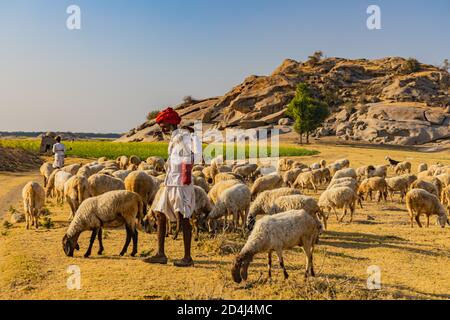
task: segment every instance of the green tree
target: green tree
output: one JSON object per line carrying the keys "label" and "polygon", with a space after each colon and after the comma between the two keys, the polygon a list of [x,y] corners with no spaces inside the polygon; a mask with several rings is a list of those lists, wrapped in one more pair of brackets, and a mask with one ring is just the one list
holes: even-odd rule
{"label": "green tree", "polygon": [[287,115],[295,120],[294,129],[300,136],[300,143],[303,143],[303,135],[306,134],[306,142],[309,143],[309,134],[320,126],[329,114],[328,105],[323,102],[313,98],[307,85],[301,82],[297,87],[295,96],[288,106]]}

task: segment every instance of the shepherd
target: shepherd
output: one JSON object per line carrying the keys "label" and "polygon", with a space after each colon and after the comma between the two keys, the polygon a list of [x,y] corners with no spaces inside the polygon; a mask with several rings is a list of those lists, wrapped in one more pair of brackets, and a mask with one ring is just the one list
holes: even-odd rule
{"label": "shepherd", "polygon": [[57,136],[55,140],[56,140],[56,142],[53,146],[52,152],[54,153],[55,157],[54,163],[53,164],[53,168],[58,169],[60,169],[64,167],[64,163],[66,150],[65,145],[61,143],[61,137]]}
{"label": "shepherd", "polygon": [[181,119],[177,112],[171,108],[167,108],[159,113],[156,118],[156,123],[161,127],[161,131],[166,135],[171,134],[168,150],[169,157],[166,166],[166,177],[162,187],[163,188],[161,196],[152,206],[152,210],[157,214],[158,250],[156,255],[143,261],[150,263],[167,264],[168,260],[164,249],[167,219],[175,223],[178,219],[182,228],[184,248],[184,258],[174,261],[174,265],[178,267],[190,267],[194,265],[191,253],[192,228],[190,223],[190,219],[195,209],[195,191],[192,176],[192,169],[195,159],[201,159],[202,151],[202,145],[200,140],[191,127],[179,127]]}

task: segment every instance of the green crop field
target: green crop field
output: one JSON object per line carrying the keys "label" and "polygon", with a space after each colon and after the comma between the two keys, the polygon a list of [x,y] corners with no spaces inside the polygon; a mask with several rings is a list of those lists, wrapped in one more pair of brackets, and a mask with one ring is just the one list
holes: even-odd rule
{"label": "green crop field", "polygon": [[[83,158],[93,158],[106,157],[109,159],[115,159],[121,155],[125,155],[129,156],[134,155],[139,156],[142,160],[150,156],[160,156],[166,159],[168,146],[167,142],[151,142],[129,143],[118,143],[110,141],[90,140],[86,141],[65,142],[67,150],[67,155]],[[0,141],[0,147],[7,147],[20,148],[37,152],[39,149],[40,141],[36,139],[6,139]],[[318,151],[305,149],[294,145],[281,144],[279,148],[279,156],[311,156],[319,153]],[[250,153],[250,148],[247,144],[245,148],[246,158]],[[270,156],[272,151],[269,145],[267,154]],[[226,153],[225,147],[223,147],[222,154]],[[235,145],[235,154],[238,147]],[[212,152],[212,156],[215,156],[215,152]]]}

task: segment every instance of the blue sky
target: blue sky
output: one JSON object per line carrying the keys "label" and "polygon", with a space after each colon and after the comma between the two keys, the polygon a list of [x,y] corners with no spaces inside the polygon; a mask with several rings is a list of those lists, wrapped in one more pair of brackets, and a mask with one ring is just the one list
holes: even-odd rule
{"label": "blue sky", "polygon": [[[350,58],[374,58],[388,56],[414,57],[425,63],[440,64],[446,58],[450,58],[450,0],[416,1],[412,0],[378,1],[353,0],[337,1],[265,0],[168,0],[160,1],[138,0],[0,0],[0,130],[46,130],[112,132],[123,132],[142,122],[147,112],[155,108],[179,103],[183,96],[205,97],[222,95],[249,75],[262,75],[271,73],[286,57],[302,61],[315,50],[322,50],[326,55]],[[369,31],[366,26],[367,8],[371,3],[381,6],[382,30]],[[67,8],[72,3],[81,7],[82,30],[70,31],[66,28]]]}

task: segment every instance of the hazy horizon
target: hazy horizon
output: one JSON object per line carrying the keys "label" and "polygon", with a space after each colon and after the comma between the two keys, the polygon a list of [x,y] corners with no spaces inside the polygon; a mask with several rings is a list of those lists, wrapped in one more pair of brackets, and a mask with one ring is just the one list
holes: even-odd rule
{"label": "hazy horizon", "polygon": [[[24,0],[8,1],[0,0],[0,38],[2,45],[0,52],[0,131],[60,131],[110,133],[125,132],[143,122],[147,113],[157,108],[179,104],[184,96],[191,95],[196,98],[205,98],[224,94],[248,75],[268,75],[287,58],[303,61],[316,50],[322,50],[327,57],[360,58],[380,58],[388,56],[413,57],[424,63],[438,65],[450,54],[450,41],[446,40],[450,29],[450,0],[424,1],[381,1],[349,0],[339,4],[335,1],[259,0],[238,1],[172,0],[157,3],[143,0],[123,1],[78,0],[66,1],[36,0],[31,2]],[[66,28],[66,7],[76,3],[81,9],[81,30],[71,31]],[[381,6],[382,30],[370,30],[366,27],[367,7],[373,4]]]}

